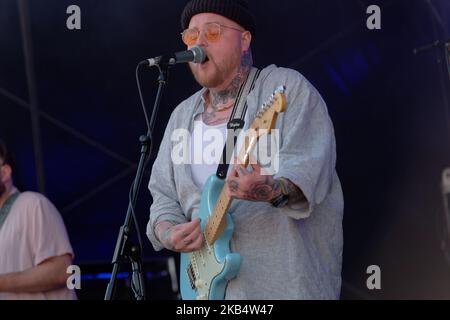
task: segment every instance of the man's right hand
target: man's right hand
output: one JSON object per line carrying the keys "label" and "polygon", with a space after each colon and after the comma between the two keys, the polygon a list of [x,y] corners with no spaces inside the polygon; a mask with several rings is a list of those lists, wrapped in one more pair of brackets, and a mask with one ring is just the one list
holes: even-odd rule
{"label": "man's right hand", "polygon": [[202,247],[203,242],[203,238],[201,229],[200,224],[200,220],[198,218],[190,222],[181,224],[173,225],[173,223],[166,221],[159,223],[156,229],[159,238],[164,247],[170,250],[178,252],[190,252],[198,250]]}

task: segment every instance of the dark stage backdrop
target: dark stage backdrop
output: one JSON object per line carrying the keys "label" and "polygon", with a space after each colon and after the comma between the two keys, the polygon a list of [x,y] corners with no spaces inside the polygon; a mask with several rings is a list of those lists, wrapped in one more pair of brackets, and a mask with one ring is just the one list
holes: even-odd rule
{"label": "dark stage backdrop", "polygon": [[[251,4],[259,23],[253,45],[253,53],[256,66],[263,67],[271,63],[298,70],[316,86],[327,103],[335,128],[337,143],[337,169],[343,186],[345,201],[342,299],[424,299],[437,298],[450,299],[450,253],[441,186],[441,172],[450,165],[449,78],[443,58],[443,46],[415,55],[413,49],[431,42],[450,38],[450,2],[446,0],[393,0],[377,1],[355,0],[252,0]],[[142,59],[185,49],[180,40],[179,16],[186,1],[128,0],[48,0],[30,1],[0,0],[0,135],[12,145],[20,168],[17,180],[21,189],[43,191],[58,207],[65,221],[76,256],[75,263],[86,267],[92,275],[109,271],[119,228],[124,219],[128,202],[128,192],[139,156],[139,136],[147,131],[140,104],[134,74],[136,64]],[[191,76],[186,64],[172,68],[155,130],[154,143],[156,152],[169,116],[176,105],[199,88]],[[136,211],[144,243],[144,255],[152,284],[165,269],[164,259],[173,256],[168,252],[155,252],[144,235],[151,198],[146,188],[152,164],[151,160],[147,167]],[[152,107],[157,85],[157,70],[148,70],[142,76],[142,85],[148,110]],[[66,8],[73,3],[81,8],[81,30],[68,30]],[[377,4],[381,10],[381,30],[369,30],[366,25],[368,5]],[[377,264],[381,270],[381,290],[368,290],[366,268]],[[149,285],[153,298],[162,297],[154,285]],[[32,120],[32,106],[36,107],[36,118]],[[168,283],[157,284],[167,289]]]}

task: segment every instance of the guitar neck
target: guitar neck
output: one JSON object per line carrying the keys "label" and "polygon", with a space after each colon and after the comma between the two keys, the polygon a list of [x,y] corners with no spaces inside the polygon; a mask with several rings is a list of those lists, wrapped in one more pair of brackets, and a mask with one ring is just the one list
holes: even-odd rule
{"label": "guitar neck", "polygon": [[227,189],[223,188],[217,202],[213,213],[207,223],[205,229],[205,237],[208,243],[211,245],[221,236],[224,231],[226,227],[226,214],[231,204],[232,200],[227,194],[226,190]]}
{"label": "guitar neck", "polygon": [[[226,221],[226,215],[231,204],[233,199],[229,196],[225,187],[224,187],[221,192],[215,207],[213,213],[207,223],[205,229],[205,237],[208,243],[211,245],[221,236],[227,226]],[[257,140],[257,136],[251,137],[246,136],[244,145],[241,149],[238,158],[238,163],[240,163],[247,167],[249,163],[250,153],[255,145]]]}
{"label": "guitar neck", "polygon": [[[268,102],[264,103],[261,111],[259,111],[256,118],[245,135],[244,144],[238,155],[238,163],[242,164],[246,168],[250,161],[250,156],[252,151],[258,140],[259,136],[266,133],[269,134],[274,127],[277,119],[278,113],[284,112],[286,105],[286,98],[284,94],[285,88],[284,86],[279,86],[275,91]],[[205,238],[209,245],[213,245],[216,240],[222,235],[226,228],[226,215],[233,199],[228,194],[227,188],[225,186],[221,192],[213,212],[211,216],[208,220],[205,229]]]}

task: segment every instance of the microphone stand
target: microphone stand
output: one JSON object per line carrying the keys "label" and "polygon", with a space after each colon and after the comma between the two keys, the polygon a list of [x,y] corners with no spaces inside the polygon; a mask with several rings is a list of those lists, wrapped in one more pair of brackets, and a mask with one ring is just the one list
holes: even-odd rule
{"label": "microphone stand", "polygon": [[[104,300],[113,300],[117,284],[117,274],[122,263],[131,262],[132,268],[132,289],[136,300],[146,300],[144,276],[142,265],[141,251],[139,247],[130,243],[129,239],[131,228],[131,220],[134,210],[143,176],[144,168],[152,149],[152,133],[155,125],[156,115],[159,109],[162,95],[165,86],[167,82],[167,77],[169,64],[162,60],[157,66],[160,72],[158,79],[159,84],[151,119],[147,134],[140,136],[139,140],[141,147],[141,154],[135,178],[133,184],[132,192],[124,224],[120,228],[113,258],[112,260],[113,268],[110,281],[108,284]],[[141,65],[139,63],[138,69]],[[138,227],[136,222],[136,228]]]}

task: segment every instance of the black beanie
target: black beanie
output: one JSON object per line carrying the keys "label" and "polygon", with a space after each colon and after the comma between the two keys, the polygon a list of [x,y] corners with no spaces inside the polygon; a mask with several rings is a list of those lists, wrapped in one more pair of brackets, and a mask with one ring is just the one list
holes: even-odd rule
{"label": "black beanie", "polygon": [[246,0],[191,0],[186,5],[181,16],[181,26],[183,30],[187,28],[192,17],[197,14],[202,13],[213,13],[218,14],[236,22],[254,35],[256,31],[255,19],[252,13],[250,12],[248,4]]}

